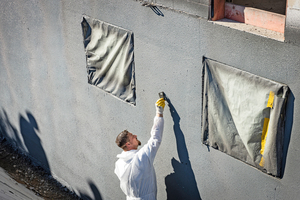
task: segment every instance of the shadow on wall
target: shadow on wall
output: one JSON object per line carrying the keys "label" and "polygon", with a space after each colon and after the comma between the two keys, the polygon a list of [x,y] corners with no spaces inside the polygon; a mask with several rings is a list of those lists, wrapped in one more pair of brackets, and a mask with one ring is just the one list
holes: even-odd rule
{"label": "shadow on wall", "polygon": [[156,15],[164,17],[164,15],[159,8],[151,3],[145,2],[144,3],[143,1],[142,6],[148,7],[152,8],[151,9]]}
{"label": "shadow on wall", "polygon": [[11,139],[17,145],[15,146],[19,146],[22,150],[26,150],[25,149],[21,140],[18,134],[18,132],[16,128],[14,127],[9,119],[7,114],[5,110],[3,109],[2,108],[2,113],[0,113],[0,136],[2,136],[7,139]]}
{"label": "shadow on wall", "polygon": [[295,98],[292,92],[290,91],[287,102],[286,113],[285,128],[284,133],[285,133],[284,137],[283,152],[282,165],[281,178],[283,177],[285,169],[286,161],[290,140],[292,129],[293,122],[294,108],[294,104]]}
{"label": "shadow on wall", "polygon": [[93,193],[94,198],[91,197],[86,194],[80,192],[80,197],[84,199],[91,200],[102,200],[102,197],[98,189],[95,184],[94,184],[92,180],[89,180],[88,183]]}
{"label": "shadow on wall", "polygon": [[172,158],[171,162],[174,169],[174,173],[172,173],[165,177],[166,190],[167,194],[167,199],[170,200],[191,200],[191,199],[195,200],[199,200],[201,199],[199,191],[197,185],[194,173],[193,172],[186,145],[184,135],[180,127],[180,118],[176,110],[169,99],[167,99],[174,124],[173,127],[176,139],[177,146],[177,150],[180,161],[178,161],[174,158]]}
{"label": "shadow on wall", "polygon": [[20,115],[19,117],[20,119],[20,129],[22,137],[23,137],[24,143],[30,155],[39,161],[46,170],[50,170],[49,168],[49,164],[44,150],[42,146],[41,141],[38,135],[39,130],[38,125],[34,117],[31,113],[27,111],[26,113],[27,117],[27,119]]}
{"label": "shadow on wall", "polygon": [[[26,116],[19,115],[20,134],[11,121],[8,116],[5,110],[0,111],[0,137],[4,137],[11,143],[16,146],[23,151],[27,152],[29,156],[35,160],[39,164],[47,171],[51,174],[48,161],[39,136],[39,127],[35,118],[29,111],[26,112]],[[85,194],[80,192],[81,198],[91,200],[103,200],[100,193],[93,181],[89,180],[88,183],[93,193],[93,198]]]}
{"label": "shadow on wall", "polygon": [[26,118],[21,115],[19,117],[20,132],[22,137],[21,139],[20,135],[9,119],[6,112],[3,108],[0,114],[0,129],[1,133],[0,134],[11,142],[16,144],[15,145],[23,151],[29,150],[26,152],[37,161],[45,170],[50,172],[49,165],[46,155],[42,146],[41,141],[38,135],[39,128],[37,123],[33,115],[28,111],[26,113]]}

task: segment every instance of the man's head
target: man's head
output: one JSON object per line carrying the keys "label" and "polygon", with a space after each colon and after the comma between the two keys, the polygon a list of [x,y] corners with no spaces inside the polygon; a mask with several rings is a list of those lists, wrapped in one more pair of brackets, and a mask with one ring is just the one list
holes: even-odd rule
{"label": "man's head", "polygon": [[117,137],[116,140],[116,144],[125,151],[128,151],[133,149],[137,149],[140,144],[141,146],[141,142],[138,140],[136,135],[134,135],[128,131],[127,130],[123,130]]}

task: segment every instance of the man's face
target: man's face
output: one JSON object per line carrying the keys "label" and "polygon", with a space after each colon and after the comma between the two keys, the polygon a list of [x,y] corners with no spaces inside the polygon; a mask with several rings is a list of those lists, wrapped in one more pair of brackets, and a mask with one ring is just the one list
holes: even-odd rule
{"label": "man's face", "polygon": [[130,143],[132,148],[130,149],[137,149],[138,147],[139,145],[140,147],[141,143],[137,138],[137,136],[132,134],[132,133],[129,132],[128,134],[129,142]]}

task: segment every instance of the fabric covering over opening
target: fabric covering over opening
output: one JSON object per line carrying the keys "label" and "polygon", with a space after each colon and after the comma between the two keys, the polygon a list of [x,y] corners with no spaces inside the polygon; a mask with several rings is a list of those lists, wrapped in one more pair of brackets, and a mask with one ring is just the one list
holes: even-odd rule
{"label": "fabric covering over opening", "polygon": [[285,113],[285,107],[289,89],[287,85],[263,78],[253,74],[231,67],[227,65],[207,58],[203,58],[203,88],[202,127],[202,142],[227,154],[245,162],[269,174],[276,176],[280,176],[281,172],[282,160]]}
{"label": "fabric covering over opening", "polygon": [[83,33],[84,45],[86,56],[88,79],[88,83],[92,84],[130,104],[134,105],[136,104],[135,81],[134,50],[133,36],[132,32],[101,21],[96,19],[93,19],[85,15],[81,24]]}

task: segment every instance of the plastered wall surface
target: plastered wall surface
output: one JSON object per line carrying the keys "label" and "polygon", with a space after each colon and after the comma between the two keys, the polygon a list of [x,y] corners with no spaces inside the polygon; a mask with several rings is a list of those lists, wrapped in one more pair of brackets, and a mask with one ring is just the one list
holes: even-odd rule
{"label": "plastered wall surface", "polygon": [[[95,199],[126,199],[119,186],[119,181],[113,172],[117,154],[122,151],[114,143],[117,134],[126,129],[137,135],[143,144],[147,142],[155,113],[154,105],[160,91],[164,91],[172,102],[165,107],[165,124],[163,140],[155,161],[158,189],[158,199],[174,199],[178,197],[189,199],[264,199],[298,199],[300,192],[299,187],[300,165],[299,152],[300,148],[299,123],[300,113],[297,99],[300,95],[299,65],[300,67],[299,46],[278,41],[217,25],[204,19],[167,9],[160,9],[164,16],[159,16],[148,7],[141,6],[140,2],[131,0],[91,1],[20,1],[0,1],[0,92],[0,116],[5,125],[5,136],[48,168],[57,179],[83,197]],[[201,143],[201,137],[202,55],[263,77],[287,84],[292,92],[289,99],[288,113],[289,117],[287,132],[291,132],[284,173],[282,179],[272,177],[252,167],[221,152],[208,148]],[[83,14],[134,31],[134,50],[136,77],[136,107],[132,106],[121,101],[87,83],[86,66],[81,24]]]}
{"label": "plastered wall surface", "polygon": [[289,0],[287,1],[286,12],[287,13],[286,20],[286,28],[285,35],[286,39],[288,42],[292,42],[298,45],[300,44],[299,40],[300,24],[298,18],[299,20],[300,12],[300,2],[297,0]]}

